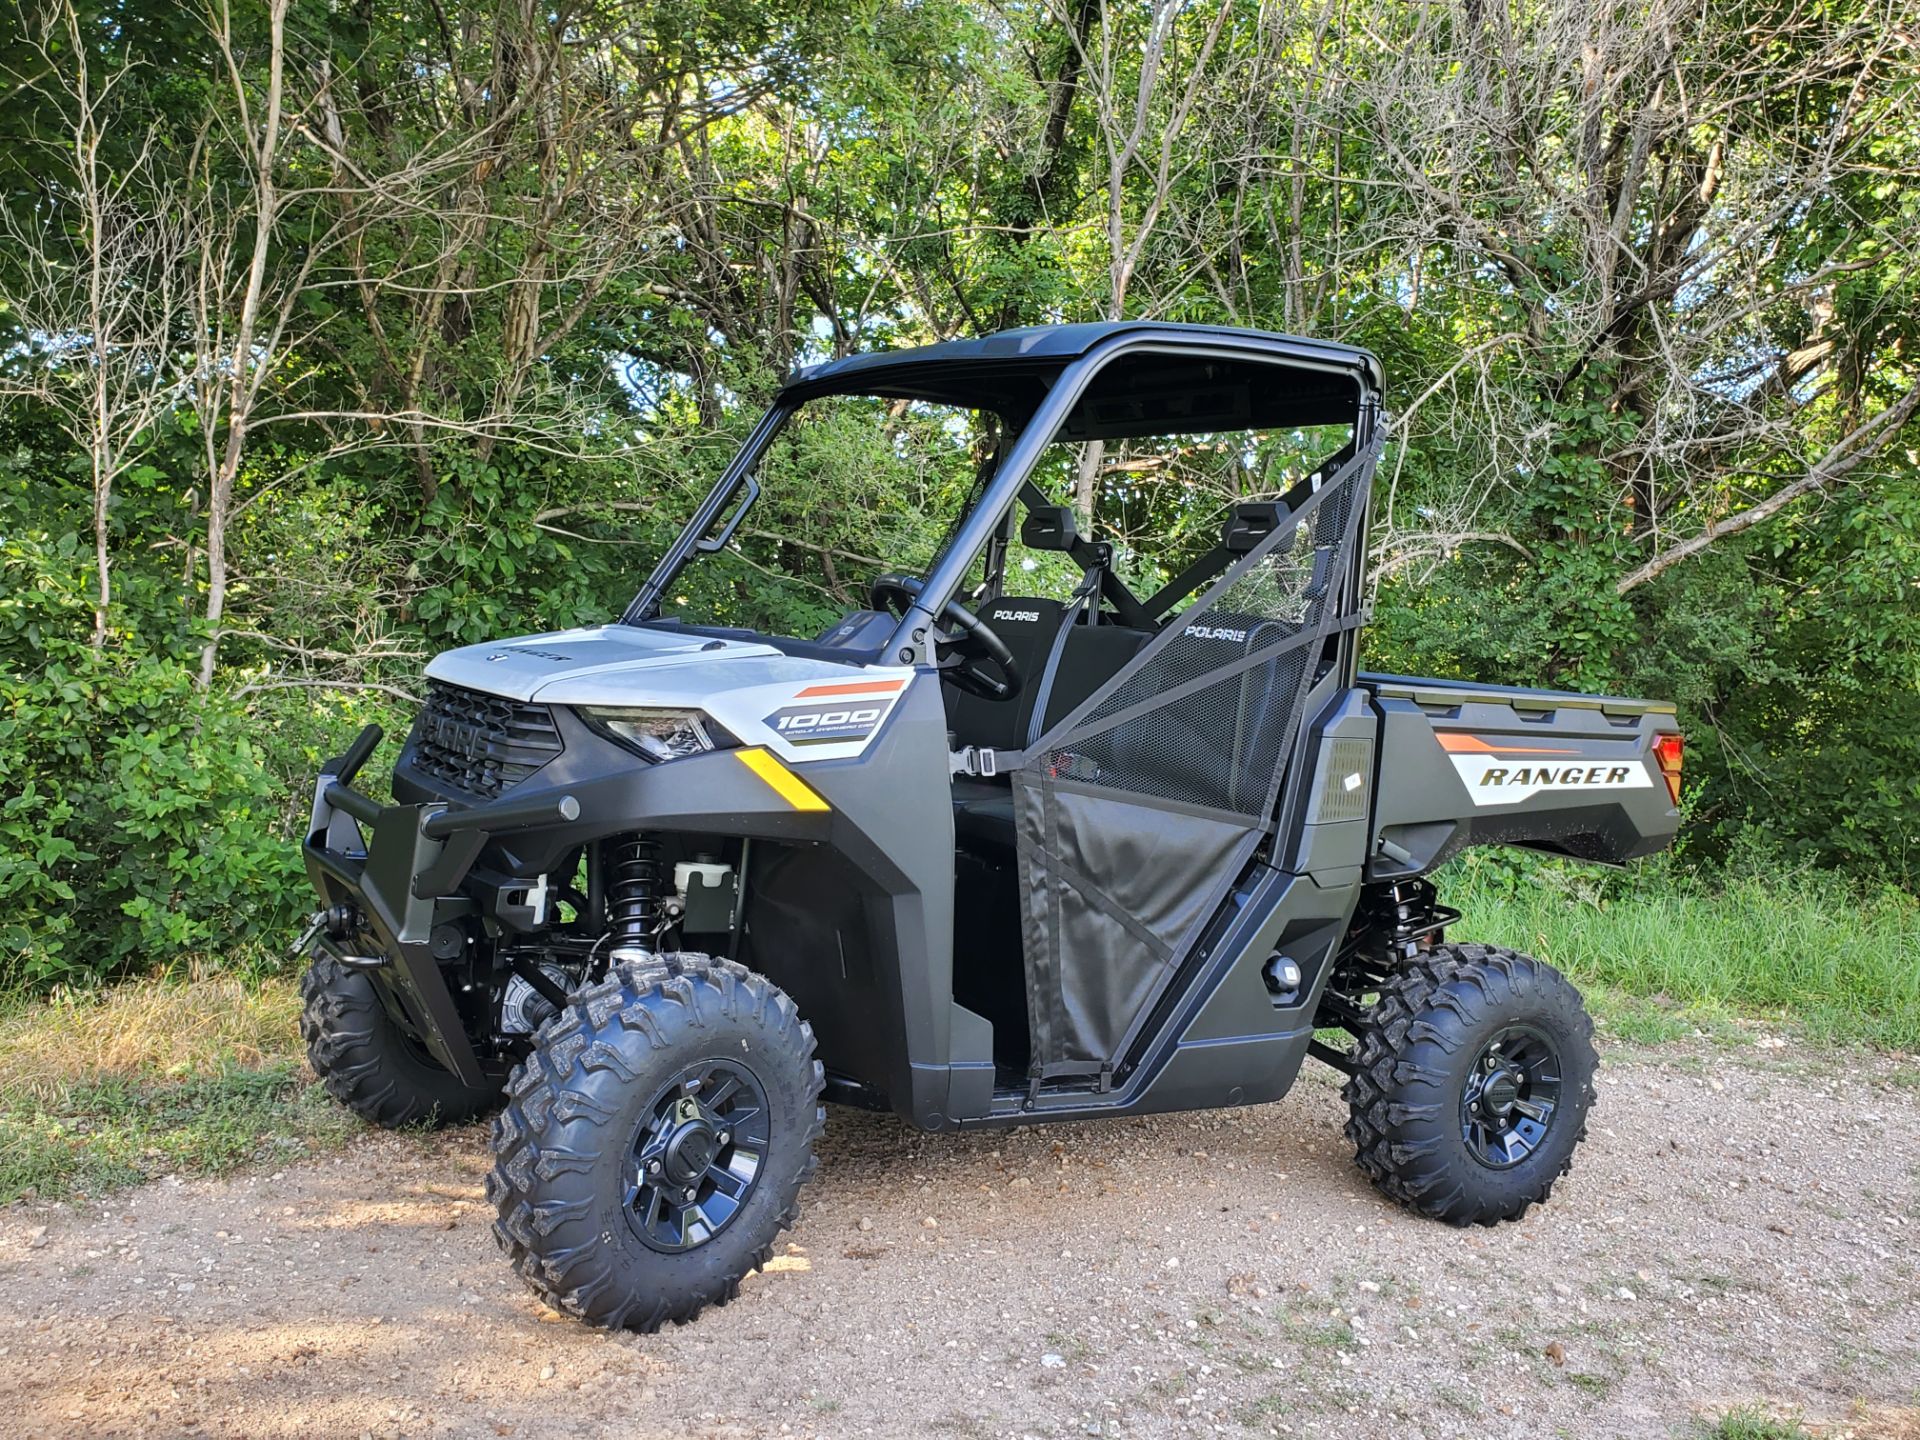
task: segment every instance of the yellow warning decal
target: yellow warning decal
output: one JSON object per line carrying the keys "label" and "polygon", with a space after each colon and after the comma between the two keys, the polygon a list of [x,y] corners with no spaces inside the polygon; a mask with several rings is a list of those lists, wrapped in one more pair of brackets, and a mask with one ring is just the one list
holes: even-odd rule
{"label": "yellow warning decal", "polygon": [[815,812],[825,812],[831,808],[823,798],[765,749],[754,748],[732,751],[741,762],[796,810]]}

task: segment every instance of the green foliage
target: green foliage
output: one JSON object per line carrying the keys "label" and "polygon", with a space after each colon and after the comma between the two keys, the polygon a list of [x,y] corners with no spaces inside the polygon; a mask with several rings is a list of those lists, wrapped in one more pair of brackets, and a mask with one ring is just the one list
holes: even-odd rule
{"label": "green foliage", "polygon": [[[762,491],[732,545],[684,571],[666,610],[691,620],[801,636],[814,636],[850,610],[865,607],[867,581],[888,570],[924,575],[939,551],[945,524],[959,511],[973,478],[985,430],[979,415],[952,407],[918,404],[904,407],[868,397],[827,398],[801,409],[777,438],[756,474]],[[690,493],[683,502],[689,512],[697,501]]]}
{"label": "green foliage", "polygon": [[260,1066],[235,1066],[175,1081],[114,1076],[59,1087],[51,1097],[0,1088],[0,1205],[28,1197],[43,1202],[79,1195],[93,1197],[172,1174],[216,1174],[261,1158],[288,1158],[347,1138],[354,1122],[317,1087],[303,1080],[297,1060],[277,1059]]}
{"label": "green foliage", "polygon": [[[1920,878],[1920,421],[1748,529],[1712,531],[1805,474],[1913,388],[1920,338],[1917,82],[1892,33],[1855,0],[1801,10],[1713,11],[1677,33],[1631,6],[1597,29],[1572,0],[1516,11],[1493,38],[1477,6],[1058,6],[761,0],[540,7],[294,4],[285,37],[287,94],[252,350],[230,349],[251,274],[271,10],[80,2],[69,30],[52,4],[12,7],[0,34],[0,207],[0,975],[45,985],[211,952],[265,955],[307,901],[291,855],[314,766],[368,720],[404,728],[426,659],[444,647],[617,616],[792,365],[1024,324],[1125,314],[1296,330],[1369,346],[1382,358],[1396,415],[1372,515],[1377,605],[1365,659],[1375,669],[1663,696],[1677,701],[1689,741],[1685,865],[1649,868],[1694,940],[1718,943],[1699,872],[1734,876],[1730,913],[1768,924],[1744,881],[1753,853],[1798,878],[1832,867],[1871,893]],[[876,572],[924,567],[989,443],[983,420],[854,404],[795,428],[765,467],[765,496],[728,551],[689,571],[671,612],[805,636],[858,604]],[[113,588],[103,644],[93,643],[95,462],[85,406],[87,263],[99,241],[74,166],[78,43],[98,83],[100,163],[138,236],[185,224],[191,245],[144,247],[127,324],[158,323],[149,423],[118,438],[100,526]],[[1202,545],[1231,499],[1268,493],[1321,436],[1273,434],[1257,458],[1119,447],[1083,496],[1067,463],[1040,479],[1091,509],[1127,577],[1147,585]],[[212,634],[208,510],[232,441],[222,618]],[[1886,999],[1892,975],[1804,936],[1836,986]],[[1698,979],[1703,999],[1749,983],[1776,1005],[1818,1002],[1732,970]],[[37,330],[21,316],[41,283],[77,318]],[[243,434],[222,394],[235,373],[259,382]],[[244,114],[210,25],[229,15]],[[1713,542],[1644,580],[1639,569],[1710,532]],[[1841,894],[1807,877],[1812,915],[1838,914]]]}
{"label": "green foliage", "polygon": [[0,546],[0,796],[0,948],[9,976],[33,983],[92,978],[279,936],[299,906],[296,863],[279,820],[279,794],[251,722],[240,709],[200,694],[177,656],[96,652],[80,638],[88,611],[75,539],[26,532]]}
{"label": "green foliage", "polygon": [[1697,1422],[1693,1430],[1699,1440],[1814,1440],[1813,1432],[1797,1419],[1777,1417],[1758,1407],[1743,1406],[1727,1413],[1714,1420]]}
{"label": "green foliage", "polygon": [[1750,837],[1728,871],[1706,880],[1682,862],[1664,861],[1607,877],[1561,862],[1502,852],[1469,851],[1442,873],[1439,883],[1465,916],[1458,933],[1536,954],[1607,995],[1650,998],[1654,1005],[1615,1002],[1602,1013],[1625,1011],[1620,1030],[1626,1037],[1658,1041],[1742,1015],[1767,1019],[1820,1039],[1868,1043],[1907,1051],[1920,1046],[1920,903],[1903,890],[1860,887],[1828,871],[1794,867],[1764,842]]}

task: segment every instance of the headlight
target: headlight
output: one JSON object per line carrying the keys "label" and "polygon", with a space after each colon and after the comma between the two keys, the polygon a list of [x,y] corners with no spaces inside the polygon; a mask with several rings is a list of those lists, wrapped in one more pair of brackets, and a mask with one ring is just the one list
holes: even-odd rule
{"label": "headlight", "polygon": [[581,713],[591,724],[652,760],[663,761],[694,755],[737,742],[701,711],[658,707],[629,707],[611,708],[583,707]]}

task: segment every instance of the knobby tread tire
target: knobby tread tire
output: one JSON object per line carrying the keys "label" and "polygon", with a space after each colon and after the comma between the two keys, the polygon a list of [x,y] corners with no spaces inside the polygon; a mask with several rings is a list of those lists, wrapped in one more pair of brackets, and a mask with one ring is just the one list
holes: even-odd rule
{"label": "knobby tread tire", "polygon": [[[1547,1199],[1555,1183],[1571,1169],[1574,1150],[1585,1137],[1598,1061],[1592,1046],[1592,1022],[1575,987],[1554,968],[1531,956],[1487,945],[1447,943],[1410,961],[1383,986],[1354,1053],[1355,1068],[1342,1090],[1350,1108],[1345,1134],[1355,1147],[1358,1166],[1381,1192],[1417,1213],[1460,1226],[1513,1220]],[[1561,1107],[1539,1149],[1511,1169],[1496,1170],[1475,1159],[1461,1134],[1460,1105],[1466,1070],[1495,1031],[1516,1021],[1538,1025],[1557,1039],[1562,1070]]]}
{"label": "knobby tread tire", "polygon": [[[800,1217],[799,1192],[818,1165],[812,1146],[824,1130],[824,1069],[815,1058],[815,1037],[790,998],[769,980],[735,961],[682,952],[618,967],[602,982],[579,991],[536,1035],[534,1048],[508,1079],[508,1103],[493,1125],[494,1166],[486,1182],[486,1196],[497,1212],[494,1237],[519,1275],[546,1305],[596,1326],[649,1333],[737,1297],[742,1279],[771,1260],[776,1237]],[[668,1254],[648,1248],[626,1223],[622,1194],[626,1162],[642,1114],[663,1083],[688,1064],[719,1052],[748,1057],[767,1094],[774,1126],[765,1168],[741,1212],[715,1236],[691,1250]]]}
{"label": "knobby tread tire", "polygon": [[314,959],[302,980],[301,1030],[310,1065],[332,1096],[371,1123],[390,1129],[423,1124],[442,1125],[462,1122],[489,1112],[501,1103],[501,1084],[471,1088],[422,1053],[402,1032],[382,1005],[371,979],[327,955]]}

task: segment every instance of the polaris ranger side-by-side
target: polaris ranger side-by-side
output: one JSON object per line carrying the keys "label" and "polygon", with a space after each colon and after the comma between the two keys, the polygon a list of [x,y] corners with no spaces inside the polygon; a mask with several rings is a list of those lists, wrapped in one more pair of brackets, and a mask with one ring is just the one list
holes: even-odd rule
{"label": "polaris ranger side-by-side", "polygon": [[[1494,1224],[1546,1198],[1584,1133],[1596,1061],[1580,996],[1553,968],[1521,954],[1452,941],[1428,873],[1466,844],[1504,843],[1610,863],[1662,848],[1678,825],[1681,740],[1668,704],[1367,674],[1357,667],[1369,488],[1381,439],[1380,368],[1364,351],[1278,335],[1193,326],[1121,323],[1040,328],[825,364],[790,381],[617,623],[468,647],[439,656],[383,805],[352,787],[381,737],[371,726],[318,779],[304,858],[322,902],[310,931],[303,1027],[314,1067],[337,1098],[383,1126],[499,1112],[489,1193],[511,1263],[548,1303],[594,1324],[648,1330],[729,1298],[794,1218],[829,1099],[883,1109],[926,1131],[1253,1104],[1284,1095],[1309,1054],[1343,1071],[1359,1165],[1388,1197],[1444,1222]],[[900,465],[929,512],[873,519],[900,542],[857,609],[804,640],[729,625],[755,593],[725,577],[748,541],[807,545],[808,489],[860,484],[845,418],[865,419],[875,465]],[[1123,516],[1172,517],[1159,554],[1132,527],[1094,535],[1065,500],[1089,464]],[[814,545],[830,577],[861,563],[844,549]]]}

